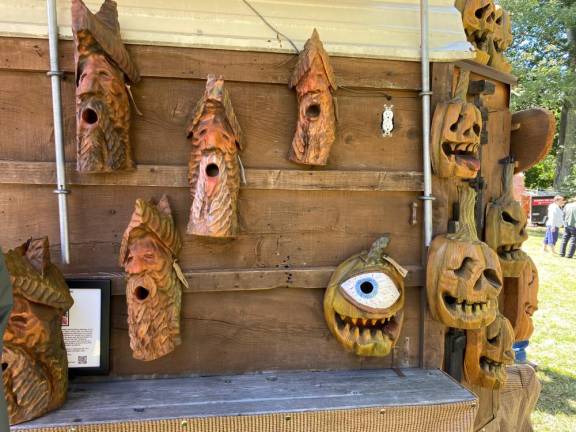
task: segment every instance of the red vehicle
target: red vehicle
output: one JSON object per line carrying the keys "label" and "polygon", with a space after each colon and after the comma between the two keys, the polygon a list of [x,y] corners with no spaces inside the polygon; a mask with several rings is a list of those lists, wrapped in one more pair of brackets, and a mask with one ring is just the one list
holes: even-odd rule
{"label": "red vehicle", "polygon": [[532,196],[531,215],[531,220],[532,224],[537,225],[545,225],[547,220],[547,209],[550,204],[553,203],[554,197],[557,193],[550,192],[546,192],[541,194]]}

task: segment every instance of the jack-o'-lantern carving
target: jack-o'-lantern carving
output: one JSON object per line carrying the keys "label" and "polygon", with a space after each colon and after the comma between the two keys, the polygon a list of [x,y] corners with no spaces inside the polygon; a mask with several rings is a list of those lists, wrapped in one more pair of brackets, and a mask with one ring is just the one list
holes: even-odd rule
{"label": "jack-o'-lantern carving", "polygon": [[404,290],[404,281],[407,271],[384,253],[389,241],[389,236],[385,235],[374,243],[369,251],[352,256],[338,266],[331,278],[324,297],[324,314],[327,325],[340,344],[348,350],[360,356],[387,356],[399,338],[403,322]]}
{"label": "jack-o'-lantern carving", "polygon": [[457,233],[441,235],[435,238],[430,247],[427,266],[427,296],[432,317],[449,327],[464,329],[476,329],[487,325],[493,321],[498,311],[498,296],[502,288],[502,275],[497,255],[484,243],[478,239],[474,222],[475,191],[465,184],[459,186],[460,206],[459,227]]}
{"label": "jack-o'-lantern carving", "polygon": [[146,361],[154,360],[170,353],[181,343],[180,332],[180,317],[182,290],[188,284],[176,260],[182,245],[180,236],[175,227],[167,197],[163,196],[158,205],[141,199],[137,200],[131,220],[123,236],[120,251],[120,262],[129,276],[126,291],[130,345],[135,359]]}
{"label": "jack-o'-lantern carving", "polygon": [[332,94],[337,88],[335,77],[326,52],[319,37],[318,32],[314,30],[311,38],[307,41],[303,50],[299,55],[298,62],[290,80],[289,87],[296,88],[299,112],[297,126],[289,154],[289,159],[294,162],[309,165],[326,165],[336,134],[334,102]]}
{"label": "jack-o'-lantern carving", "polygon": [[127,84],[139,82],[140,76],[121,40],[115,1],[105,0],[98,13],[92,14],[81,0],[72,0],[72,27],[75,45],[76,81],[77,158],[77,170],[82,173],[99,173],[134,169],[135,165],[133,160],[129,137],[130,115],[129,88]]}
{"label": "jack-o'-lantern carving", "polygon": [[234,237],[238,230],[237,206],[240,183],[241,164],[238,152],[242,150],[242,133],[228,94],[224,86],[223,78],[210,75],[207,80],[205,92],[202,98],[197,104],[193,118],[187,130],[188,138],[191,139],[192,149],[189,165],[189,182],[191,187],[192,203],[187,233],[200,236],[219,237]]}
{"label": "jack-o'-lantern carving", "polygon": [[431,160],[434,173],[439,177],[444,178],[457,177],[465,179],[475,178],[480,168],[479,152],[482,128],[482,116],[480,110],[473,104],[465,101],[469,83],[469,71],[461,71],[454,98],[447,102],[438,103],[433,116],[431,131]]}
{"label": "jack-o'-lantern carving", "polygon": [[65,401],[68,384],[68,362],[61,327],[63,314],[72,306],[73,301],[62,274],[50,261],[48,238],[42,238],[29,241],[23,245],[6,253],[6,265],[11,278],[14,296],[14,304],[4,336],[4,348],[2,354],[2,373],[10,423],[17,424],[40,416],[61,406]]}
{"label": "jack-o'-lantern carving", "polygon": [[503,313],[511,323],[514,329],[515,341],[529,340],[533,332],[534,328],[532,317],[534,313],[538,308],[538,294],[539,282],[537,269],[533,261],[528,256],[527,261],[518,278],[504,278],[504,290]]}
{"label": "jack-o'-lantern carving", "polygon": [[495,5],[495,25],[494,32],[489,42],[489,49],[490,59],[488,65],[507,73],[511,71],[512,67],[504,56],[504,51],[509,48],[512,43],[513,38],[512,33],[512,29],[510,13],[504,10],[500,5]]}
{"label": "jack-o'-lantern carving", "polygon": [[482,64],[487,64],[489,60],[490,56],[488,52],[489,48],[489,40],[494,32],[495,26],[495,6],[493,0],[456,0],[455,5],[457,9],[461,12],[465,32],[468,40],[476,49],[476,61]]}
{"label": "jack-o'-lantern carving", "polygon": [[498,255],[504,277],[518,277],[526,264],[528,258],[525,252],[521,250],[522,243],[528,239],[527,226],[527,217],[521,205],[513,196],[513,186],[514,162],[504,164],[503,183],[503,192],[501,196],[488,204],[486,212],[485,229],[485,241]]}
{"label": "jack-o'-lantern carving", "polygon": [[506,318],[498,314],[495,320],[489,326],[474,330],[468,330],[465,356],[464,361],[464,380],[470,384],[479,386],[490,389],[499,389],[505,384],[507,377],[506,366],[514,363],[514,353],[512,348],[513,340],[513,330],[511,325]]}

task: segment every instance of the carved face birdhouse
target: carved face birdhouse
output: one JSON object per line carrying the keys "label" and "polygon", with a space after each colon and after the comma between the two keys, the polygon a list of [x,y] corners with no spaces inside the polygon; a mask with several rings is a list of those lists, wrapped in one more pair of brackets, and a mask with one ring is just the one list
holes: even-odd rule
{"label": "carved face birdhouse", "polygon": [[120,262],[128,275],[126,294],[128,309],[128,322],[130,341],[133,357],[139,360],[150,361],[161,357],[173,351],[180,343],[180,315],[182,290],[187,283],[176,260],[177,255],[181,248],[181,238],[175,227],[167,197],[163,196],[158,205],[138,198],[130,223],[123,236],[120,253]]}
{"label": "carved face birdhouse", "polygon": [[115,1],[105,0],[98,13],[92,14],[81,0],[72,0],[72,26],[75,44],[76,82],[77,160],[77,170],[82,173],[98,173],[131,170],[135,168],[129,139],[130,107],[127,83],[137,83],[140,78],[138,72],[120,38],[120,31]]}
{"label": "carved face birdhouse", "polygon": [[189,139],[191,139],[192,149],[189,165],[189,180],[191,188],[192,204],[187,233],[200,236],[219,237],[234,237],[238,230],[237,206],[240,183],[240,173],[241,167],[238,153],[241,149],[241,131],[228,94],[224,87],[224,80],[211,75],[207,80],[205,92],[196,107],[194,116],[187,130]]}
{"label": "carved face birdhouse", "polygon": [[348,350],[360,356],[385,356],[389,354],[399,337],[403,321],[404,291],[404,278],[407,272],[383,252],[389,242],[388,236],[384,236],[375,242],[369,252],[363,252],[352,257],[340,264],[332,276],[324,297],[324,314],[327,325],[340,344]]}
{"label": "carved face birdhouse", "polygon": [[464,378],[468,383],[490,389],[499,389],[505,384],[507,377],[506,366],[514,363],[514,353],[512,349],[513,339],[513,332],[512,327],[506,318],[501,315],[497,315],[496,319],[489,326],[474,330],[467,330],[467,339],[464,363]]}
{"label": "carved face birdhouse", "polygon": [[473,104],[466,102],[466,96],[469,80],[469,72],[461,71],[457,88],[454,98],[447,102],[438,103],[432,120],[431,135],[431,161],[434,172],[438,177],[445,178],[457,177],[465,179],[475,178],[480,168],[479,152],[482,128],[482,118],[480,110]]}
{"label": "carved face birdhouse", "polygon": [[315,29],[311,37],[307,42],[303,50],[299,55],[298,62],[290,80],[289,87],[296,88],[298,103],[298,119],[297,126],[289,154],[289,159],[294,162],[309,165],[326,165],[331,148],[335,140],[336,133],[334,103],[332,94],[337,88],[335,77],[326,52],[319,37],[318,33]]}
{"label": "carved face birdhouse", "polygon": [[498,258],[494,252],[477,238],[474,220],[475,193],[467,184],[459,187],[460,195],[460,224],[458,232],[439,236],[434,239],[429,250],[427,269],[427,294],[429,306],[433,318],[449,327],[464,329],[476,329],[486,325],[493,321],[498,311],[498,296],[502,288],[502,275]]}
{"label": "carved face birdhouse", "polygon": [[6,265],[11,277],[14,296],[14,304],[4,336],[4,347],[2,355],[2,373],[10,423],[17,424],[40,416],[61,406],[65,401],[68,382],[68,365],[61,327],[62,316],[74,304],[61,272],[50,262],[48,238],[43,238],[30,241],[6,254]]}
{"label": "carved face birdhouse", "polygon": [[493,0],[456,0],[455,5],[462,15],[463,22],[468,41],[476,48],[476,61],[482,64],[487,64],[489,60],[489,55],[488,51],[489,43],[489,39],[493,33],[495,28],[495,6]]}
{"label": "carved face birdhouse", "polygon": [[528,258],[525,252],[521,250],[521,245],[528,239],[527,229],[527,217],[521,205],[513,196],[513,185],[514,163],[509,163],[504,166],[503,181],[503,192],[501,196],[488,204],[486,212],[485,229],[485,236],[486,242],[498,255],[504,277],[518,277],[526,263]]}
{"label": "carved face birdhouse", "polygon": [[515,341],[529,340],[533,332],[534,328],[532,317],[534,313],[538,308],[538,295],[539,281],[537,268],[532,260],[528,257],[526,264],[517,278],[505,278],[504,289],[503,314],[511,323],[514,330]]}

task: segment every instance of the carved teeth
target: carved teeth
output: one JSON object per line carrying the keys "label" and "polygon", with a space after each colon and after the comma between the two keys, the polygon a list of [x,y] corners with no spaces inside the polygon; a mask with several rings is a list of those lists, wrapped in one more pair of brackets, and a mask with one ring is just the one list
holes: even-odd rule
{"label": "carved teeth", "polygon": [[380,329],[376,331],[376,335],[375,335],[378,340],[384,340],[384,336],[382,330],[380,330]]}
{"label": "carved teeth", "polygon": [[481,311],[484,312],[486,312],[488,308],[488,307],[487,303],[481,303],[480,308],[481,306]]}
{"label": "carved teeth", "polygon": [[355,327],[354,330],[354,336],[356,340],[358,340],[360,336],[360,331],[359,327]]}
{"label": "carved teeth", "polygon": [[380,321],[376,319],[373,319],[372,318],[371,323],[373,326],[378,325],[376,324]]}
{"label": "carved teeth", "polygon": [[353,325],[357,325],[357,323],[358,319],[356,318],[350,318],[350,319],[353,324]]}
{"label": "carved teeth", "polygon": [[351,324],[347,323],[346,324],[343,331],[345,337],[347,337],[349,335],[350,331],[350,325]]}
{"label": "carved teeth", "polygon": [[367,328],[366,327],[363,331],[362,335],[364,339],[366,342],[370,341],[371,337],[371,333],[369,329]]}
{"label": "carved teeth", "polygon": [[365,327],[368,323],[370,321],[367,319],[362,319],[362,323]]}
{"label": "carved teeth", "polygon": [[466,304],[465,306],[465,310],[467,314],[471,314],[472,312],[472,305],[470,304]]}

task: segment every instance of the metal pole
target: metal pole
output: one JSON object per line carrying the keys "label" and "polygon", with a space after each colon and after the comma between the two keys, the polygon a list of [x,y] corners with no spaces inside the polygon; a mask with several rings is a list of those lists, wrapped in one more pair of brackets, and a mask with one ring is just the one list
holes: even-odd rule
{"label": "metal pole", "polygon": [[[432,178],[430,156],[430,101],[432,93],[430,87],[429,39],[429,7],[428,0],[420,0],[421,26],[421,63],[422,89],[420,95],[422,99],[423,166],[424,188],[424,192],[421,198],[424,202],[424,244],[422,260],[424,269],[426,267],[426,260],[428,249],[432,240],[432,193]],[[420,349],[419,364],[421,368],[424,366],[424,346],[425,329],[424,320],[426,315],[427,307],[426,289],[423,287],[420,294]]]}
{"label": "metal pole", "polygon": [[58,59],[58,28],[57,23],[56,0],[47,0],[47,9],[49,42],[50,64],[50,71],[46,73],[51,79],[54,131],[57,181],[57,189],[53,192],[58,195],[59,214],[60,236],[62,260],[64,264],[70,264],[69,235],[68,224],[67,195],[69,192],[66,187],[63,134],[60,79],[63,73],[59,70]]}

